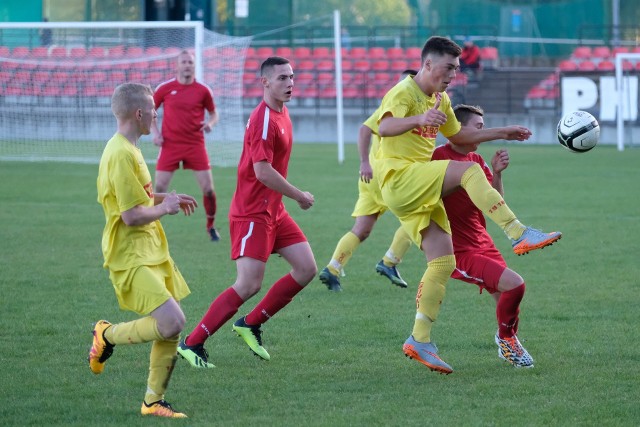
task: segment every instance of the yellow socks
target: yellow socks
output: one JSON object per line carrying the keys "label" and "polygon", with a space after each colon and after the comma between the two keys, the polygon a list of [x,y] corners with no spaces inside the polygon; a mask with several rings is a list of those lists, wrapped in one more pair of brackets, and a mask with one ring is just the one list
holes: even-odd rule
{"label": "yellow socks", "polygon": [[499,192],[490,185],[480,165],[475,164],[465,171],[461,179],[461,185],[466,191],[474,204],[493,221],[504,230],[505,233],[512,239],[519,239],[526,228],[517,220],[515,215],[506,204]]}
{"label": "yellow socks", "polygon": [[353,253],[361,243],[360,239],[352,232],[348,231],[340,240],[337,245],[330,262],[327,266],[331,273],[338,276],[351,257]]}
{"label": "yellow socks", "polygon": [[416,299],[417,305],[417,310],[416,317],[412,334],[414,339],[419,342],[431,342],[430,334],[433,322],[437,319],[441,304],[444,298],[446,289],[446,284],[451,274],[455,268],[455,259],[454,255],[445,255],[428,262],[426,271],[423,276],[418,288]]}
{"label": "yellow socks", "polygon": [[411,239],[404,229],[400,226],[396,231],[393,240],[389,249],[383,258],[383,262],[387,267],[392,267],[400,263],[402,259],[410,247],[412,242]]}
{"label": "yellow socks", "polygon": [[178,336],[165,340],[158,340],[154,341],[151,349],[149,373],[147,386],[147,390],[144,400],[148,405],[159,400],[163,399],[177,359],[177,348],[179,340]]}
{"label": "yellow socks", "polygon": [[158,331],[156,321],[152,316],[148,316],[133,321],[116,324],[108,328],[104,333],[106,340],[110,343],[115,345],[124,344],[136,344],[164,339]]}

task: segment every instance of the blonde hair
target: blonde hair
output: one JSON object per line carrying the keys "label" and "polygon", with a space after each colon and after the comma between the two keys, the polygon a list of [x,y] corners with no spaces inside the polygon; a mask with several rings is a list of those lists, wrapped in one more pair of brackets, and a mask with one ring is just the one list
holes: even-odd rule
{"label": "blonde hair", "polygon": [[143,103],[148,96],[153,96],[153,91],[150,86],[138,83],[123,83],[116,87],[112,96],[111,107],[113,114],[119,119],[132,115],[135,111],[143,107]]}

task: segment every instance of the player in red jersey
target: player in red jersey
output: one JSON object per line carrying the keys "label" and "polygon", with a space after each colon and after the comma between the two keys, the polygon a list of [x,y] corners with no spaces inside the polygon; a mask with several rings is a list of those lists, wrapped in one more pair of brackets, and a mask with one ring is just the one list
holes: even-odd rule
{"label": "player in red jersey", "polygon": [[[461,189],[443,197],[444,204],[451,228],[456,266],[450,277],[477,285],[491,294],[497,303],[496,311],[498,330],[495,339],[499,349],[498,356],[517,367],[533,367],[533,359],[520,343],[517,337],[519,308],[525,292],[525,282],[518,273],[508,268],[506,263],[486,229],[486,223],[483,213],[473,203],[465,190]],[[509,165],[509,156],[506,149],[498,150],[491,159],[491,170],[481,155],[476,153],[479,144],[463,145],[448,143],[435,149],[431,160],[473,161],[481,166],[489,182],[504,197],[502,173]],[[483,111],[480,107],[458,104],[453,110],[462,128],[479,129],[484,128]]]}
{"label": "player in red jersey", "polygon": [[231,244],[231,257],[236,261],[237,275],[235,283],[220,294],[188,337],[179,344],[178,351],[193,367],[213,367],[203,346],[204,342],[232,317],[241,305],[260,290],[267,261],[271,253],[277,253],[291,265],[292,270],[276,282],[251,312],[234,323],[233,328],[245,341],[256,355],[266,360],[271,358],[262,345],[260,326],[288,304],[315,276],[317,269],[313,253],[304,234],[285,209],[282,198],[286,196],[296,201],[301,209],[307,210],[314,204],[314,195],[297,188],[286,180],[293,139],[292,125],[285,103],[291,99],[293,86],[293,73],[291,65],[287,59],[280,57],[270,57],[261,64],[261,80],[264,90],[264,99],[251,114],[246,128],[242,155],[238,166],[236,191],[233,197],[229,213]]}
{"label": "player in red jersey", "polygon": [[[155,185],[156,192],[163,193],[167,191],[174,172],[181,166],[185,169],[192,169],[203,194],[203,204],[206,215],[206,229],[212,241],[219,241],[219,234],[214,225],[217,203],[210,163],[205,145],[204,132],[210,132],[218,120],[218,114],[216,110],[211,89],[207,86],[195,80],[194,56],[184,49],[178,56],[176,77],[162,83],[156,89],[154,95],[155,109],[165,106],[161,133],[155,121],[152,130],[154,144],[161,146],[156,168]],[[205,121],[205,109],[208,113],[208,119]]]}

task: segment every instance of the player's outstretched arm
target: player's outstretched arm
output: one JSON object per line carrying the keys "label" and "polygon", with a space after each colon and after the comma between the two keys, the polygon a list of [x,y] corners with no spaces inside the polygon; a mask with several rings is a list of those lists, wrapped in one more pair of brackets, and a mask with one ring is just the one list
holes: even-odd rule
{"label": "player's outstretched arm", "polygon": [[449,141],[457,145],[464,145],[477,144],[490,141],[499,140],[511,140],[524,141],[528,139],[532,134],[528,128],[521,126],[510,126],[506,127],[477,129],[468,127],[464,127],[456,134],[448,137]]}
{"label": "player's outstretched arm", "polygon": [[441,100],[439,96],[433,107],[422,114],[414,116],[404,117],[393,117],[389,112],[384,116],[380,122],[379,127],[379,135],[382,137],[387,137],[400,135],[419,126],[433,126],[438,127],[445,124],[447,121],[447,115],[443,112],[439,110]]}
{"label": "player's outstretched arm", "polygon": [[182,208],[184,212],[183,206],[187,207],[188,215],[192,212],[195,206],[193,204],[195,201],[191,196],[181,197],[186,195],[179,195],[174,192],[159,195],[157,199],[154,196],[154,201],[161,200],[161,202],[149,207],[138,205],[128,210],[121,213],[121,217],[124,223],[129,226],[136,226],[148,224],[159,219],[165,215],[172,215],[177,214]]}

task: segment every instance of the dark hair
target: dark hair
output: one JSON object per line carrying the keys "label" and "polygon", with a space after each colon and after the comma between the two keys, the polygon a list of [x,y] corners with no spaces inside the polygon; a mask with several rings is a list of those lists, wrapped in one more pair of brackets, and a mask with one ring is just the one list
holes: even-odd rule
{"label": "dark hair", "polygon": [[462,52],[461,47],[449,38],[438,36],[431,36],[426,42],[422,50],[421,55],[421,60],[423,64],[428,54],[434,53],[438,55],[443,55],[447,54],[451,55],[455,57],[459,57]]}
{"label": "dark hair", "polygon": [[289,60],[283,57],[277,56],[273,56],[268,58],[261,64],[260,73],[261,76],[264,76],[266,70],[272,68],[277,65],[281,65],[288,64],[291,62]]}
{"label": "dark hair", "polygon": [[415,75],[419,72],[417,70],[413,69],[404,69],[401,74],[404,75]]}
{"label": "dark hair", "polygon": [[484,113],[483,109],[479,106],[473,106],[462,104],[457,104],[453,109],[455,115],[457,119],[462,125],[466,125],[466,124],[472,115],[477,115],[483,117]]}

